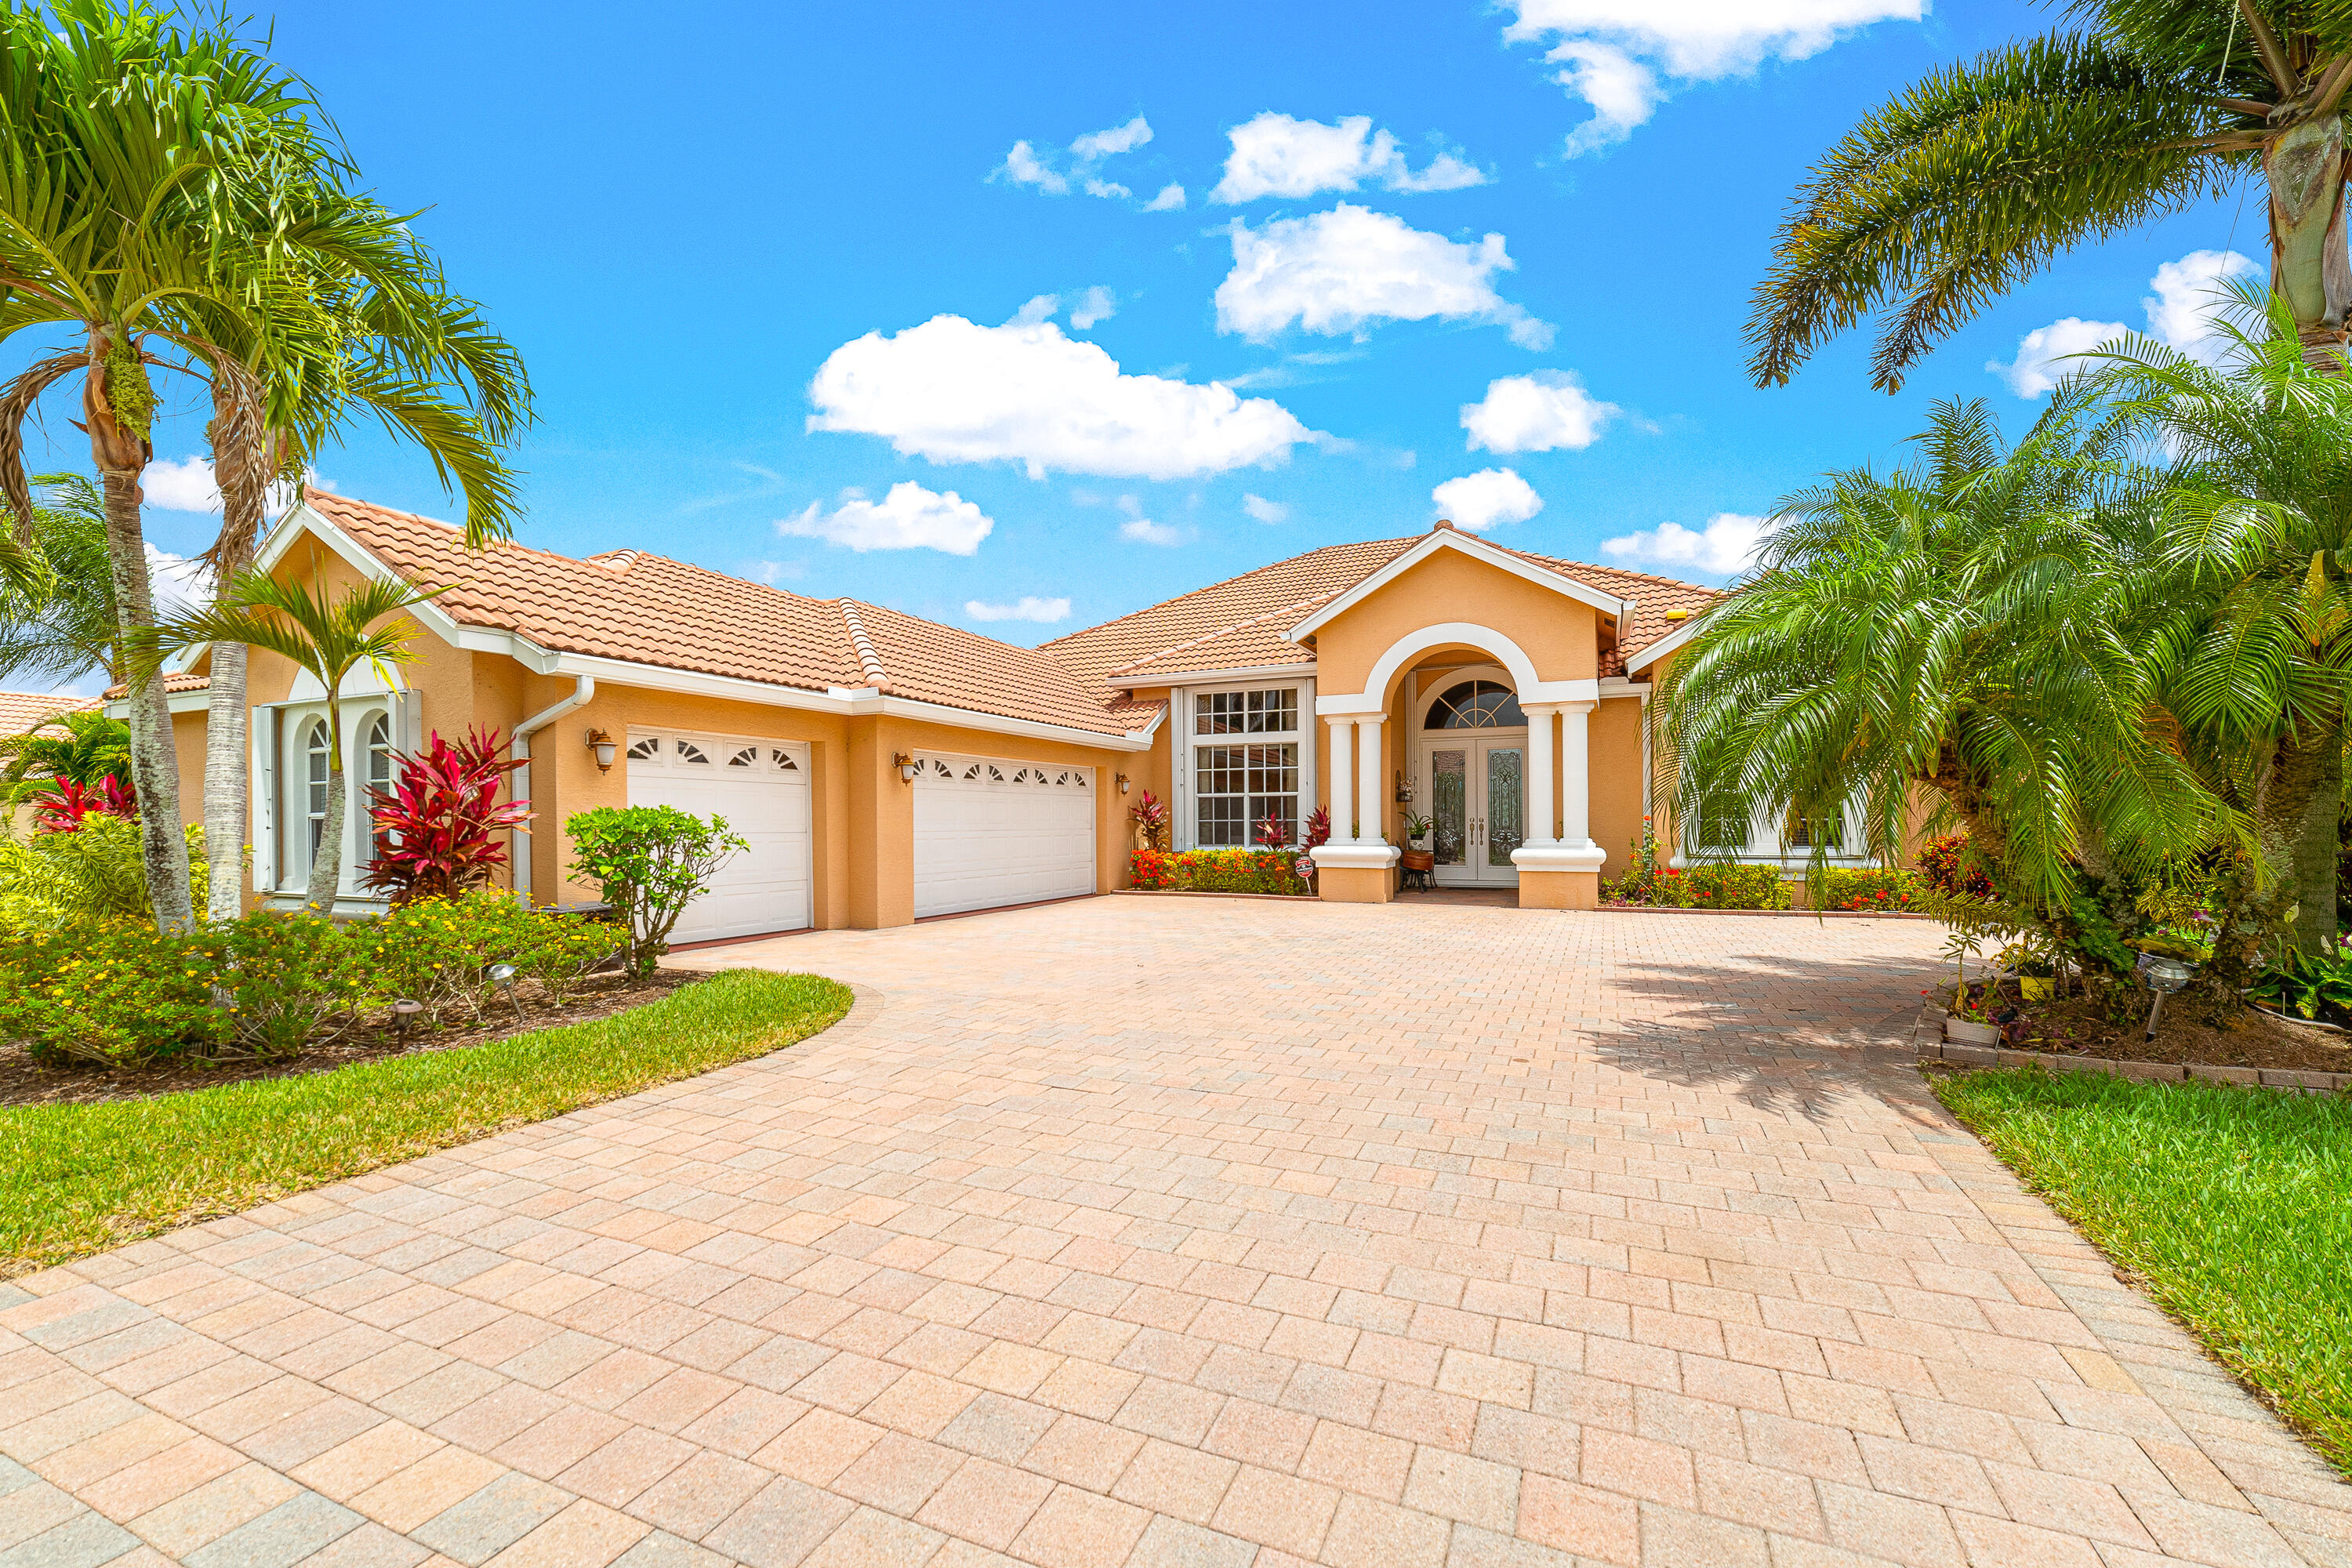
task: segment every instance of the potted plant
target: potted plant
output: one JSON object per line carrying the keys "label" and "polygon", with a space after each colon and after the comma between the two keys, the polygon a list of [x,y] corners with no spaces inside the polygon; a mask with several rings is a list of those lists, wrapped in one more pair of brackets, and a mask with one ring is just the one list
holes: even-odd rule
{"label": "potted plant", "polygon": [[1434,857],[1428,842],[1428,836],[1433,826],[1432,817],[1408,812],[1404,816],[1402,825],[1409,845],[1400,853],[1402,868],[1409,871],[1429,871],[1434,868]]}
{"label": "potted plant", "polygon": [[2054,993],[2056,971],[2053,954],[2031,942],[2021,942],[2005,948],[1996,958],[1996,963],[2017,981],[2021,1000],[2030,1003],[2049,1001]]}
{"label": "potted plant", "polygon": [[1995,1014],[1990,986],[1981,997],[1971,995],[1965,970],[1967,957],[1980,951],[1980,936],[1963,931],[1954,931],[1947,940],[1945,951],[1956,963],[1956,985],[1944,1024],[1944,1037],[1949,1042],[1978,1046],[1997,1046],[2002,1035]]}

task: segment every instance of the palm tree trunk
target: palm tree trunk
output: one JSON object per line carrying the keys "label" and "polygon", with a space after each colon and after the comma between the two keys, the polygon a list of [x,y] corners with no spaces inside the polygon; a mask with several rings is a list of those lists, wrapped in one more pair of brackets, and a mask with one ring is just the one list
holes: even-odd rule
{"label": "palm tree trunk", "polygon": [[346,792],[339,701],[336,697],[341,672],[336,672],[338,679],[329,685],[328,717],[328,792],[319,846],[312,860],[305,908],[317,915],[331,915],[338,892],[341,870]]}
{"label": "palm tree trunk", "polygon": [[2264,174],[2268,182],[2273,286],[2291,308],[2306,356],[2315,369],[2344,371],[2347,313],[2352,315],[2352,253],[2347,253],[2345,201],[2345,139],[2342,117],[2330,113],[2294,126],[2272,140],[2263,151]]}
{"label": "palm tree trunk", "polygon": [[209,918],[215,921],[236,920],[243,911],[244,865],[249,795],[247,647],[241,643],[215,643],[211,649],[204,803],[206,852],[210,864]]}
{"label": "palm tree trunk", "polygon": [[2297,951],[2314,956],[2326,950],[2336,937],[2336,862],[2343,785],[2342,730],[2333,725],[2298,745],[2293,741],[2281,742],[2271,784],[2272,797],[2264,802],[2263,840],[2280,877],[2279,905],[2294,902],[2293,940]]}
{"label": "palm tree trunk", "polygon": [[[180,820],[177,759],[161,672],[142,679],[134,674],[126,695],[133,786],[139,800],[142,858],[148,891],[159,928],[168,931],[186,930],[194,921],[189,858]],[[109,560],[114,590],[119,639],[127,647],[154,626],[153,605],[142,526],[139,468],[109,467],[93,419],[93,446],[100,459],[104,486]]]}

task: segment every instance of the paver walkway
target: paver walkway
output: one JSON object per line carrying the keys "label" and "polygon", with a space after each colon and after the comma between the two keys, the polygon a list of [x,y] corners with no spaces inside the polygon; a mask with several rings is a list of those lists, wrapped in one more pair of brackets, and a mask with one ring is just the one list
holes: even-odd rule
{"label": "paver walkway", "polygon": [[2137,1568],[2352,1563],[2352,1495],[1933,1105],[1903,1050],[1937,936],[1927,924],[1107,899],[877,933],[823,933],[689,955],[697,963],[814,968],[862,987],[853,1019],[807,1046],[0,1288],[0,1564],[705,1564],[1493,1568],[1543,1564]]}

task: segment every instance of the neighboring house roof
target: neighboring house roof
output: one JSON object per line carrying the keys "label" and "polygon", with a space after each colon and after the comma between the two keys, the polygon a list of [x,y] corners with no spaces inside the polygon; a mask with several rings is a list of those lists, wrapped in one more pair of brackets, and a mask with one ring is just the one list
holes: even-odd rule
{"label": "neighboring house roof", "polygon": [[[1042,645],[1044,651],[1110,690],[1181,682],[1186,673],[1310,663],[1313,651],[1286,639],[1284,633],[1320,605],[1351,589],[1428,537],[1417,536],[1328,547],[1304,553]],[[1630,626],[1620,627],[1618,646],[1603,654],[1601,675],[1622,674],[1624,659],[1678,626],[1665,618],[1669,611],[1697,612],[1721,596],[1717,590],[1649,574],[1495,546],[1511,554],[1636,605]]]}
{"label": "neighboring house roof", "polygon": [[[167,696],[188,692],[208,690],[211,684],[210,676],[187,673],[166,673],[163,678],[163,689]],[[111,701],[123,698],[128,692],[128,683],[118,683],[108,688],[103,695],[103,700]]]}
{"label": "neighboring house roof", "polygon": [[1042,653],[855,600],[810,598],[633,549],[577,559],[507,542],[469,551],[458,530],[441,522],[317,490],[308,502],[319,515],[403,578],[426,587],[447,587],[433,605],[461,624],[511,631],[545,648],[814,690],[877,688],[890,695],[1003,717],[1116,735],[1128,733],[1131,719]]}
{"label": "neighboring house roof", "polygon": [[100,706],[101,699],[69,696],[0,691],[0,736],[22,734],[40,723],[63,712],[93,709]]}

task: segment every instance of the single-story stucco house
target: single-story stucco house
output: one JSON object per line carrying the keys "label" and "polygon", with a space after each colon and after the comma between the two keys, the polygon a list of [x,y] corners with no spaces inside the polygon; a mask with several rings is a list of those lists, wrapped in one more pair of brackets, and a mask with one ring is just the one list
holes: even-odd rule
{"label": "single-story stucco house", "polygon": [[[355,670],[342,709],[355,801],[426,734],[496,726],[530,760],[514,784],[537,815],[514,845],[512,886],[541,903],[594,897],[566,879],[565,818],[598,805],[661,804],[724,816],[751,841],[680,925],[679,942],[822,927],[885,928],[935,915],[1111,890],[1123,883],[1134,838],[1127,814],[1147,789],[1171,805],[1175,847],[1248,846],[1269,814],[1297,827],[1318,804],[1330,807],[1333,840],[1316,854],[1323,899],[1381,902],[1391,897],[1405,813],[1435,817],[1438,882],[1511,889],[1526,907],[1592,908],[1601,876],[1621,870],[1642,825],[1648,773],[1643,707],[1654,678],[1716,591],[1670,579],[1536,555],[1454,528],[1312,551],[1029,649],[858,601],[807,597],[630,549],[578,560],[509,543],[470,552],[451,526],[328,493],[312,493],[265,542],[262,568],[331,585],[375,575],[447,590],[413,611],[415,659],[383,679]],[[281,658],[253,656],[253,894],[299,898],[324,813],[325,693]],[[207,681],[201,649],[169,676],[186,816],[199,818]],[[1758,858],[1783,852],[1769,821],[1707,839]],[[356,884],[367,828],[358,809],[346,830],[346,906],[371,908]]]}

